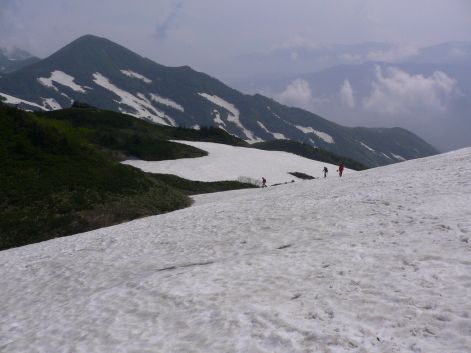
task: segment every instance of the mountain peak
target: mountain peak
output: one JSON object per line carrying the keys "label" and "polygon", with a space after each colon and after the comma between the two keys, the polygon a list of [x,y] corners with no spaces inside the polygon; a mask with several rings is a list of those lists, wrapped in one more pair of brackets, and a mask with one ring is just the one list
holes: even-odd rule
{"label": "mountain peak", "polygon": [[109,43],[116,44],[110,40],[106,38],[90,34],[86,34],[76,39],[69,44],[70,45],[81,45],[86,44],[99,43],[103,44],[105,43]]}

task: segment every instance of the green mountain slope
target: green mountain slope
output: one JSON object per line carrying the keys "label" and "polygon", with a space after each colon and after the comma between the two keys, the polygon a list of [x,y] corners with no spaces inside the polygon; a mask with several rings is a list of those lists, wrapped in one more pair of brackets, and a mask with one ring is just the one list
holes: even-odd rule
{"label": "green mountain slope", "polygon": [[251,187],[255,186],[236,182],[210,183],[195,182],[168,175],[155,175],[118,163],[122,159],[133,156],[149,160],[196,157],[203,156],[205,152],[190,146],[167,141],[171,138],[199,139],[208,141],[245,143],[218,129],[207,129],[197,130],[159,126],[123,114],[91,108],[79,108],[36,114],[29,113],[0,104],[0,250],[103,227],[142,217],[171,211],[189,206],[191,202],[187,195]]}
{"label": "green mountain slope", "polygon": [[341,163],[344,163],[346,167],[355,170],[361,170],[368,169],[368,167],[354,160],[340,156],[319,148],[315,148],[307,144],[289,140],[274,140],[253,144],[252,147],[258,149],[274,151],[283,151],[288,152],[307,158],[314,160],[337,165]]}

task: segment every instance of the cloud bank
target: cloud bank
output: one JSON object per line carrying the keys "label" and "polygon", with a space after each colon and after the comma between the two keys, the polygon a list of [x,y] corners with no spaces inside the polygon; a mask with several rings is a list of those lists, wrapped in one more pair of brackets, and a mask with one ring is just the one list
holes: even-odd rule
{"label": "cloud bank", "polygon": [[369,96],[363,98],[363,108],[368,111],[390,115],[397,115],[411,113],[415,111],[426,112],[447,112],[449,100],[458,95],[459,91],[457,81],[440,71],[436,71],[431,75],[427,77],[420,75],[412,75],[395,67],[389,67],[384,70],[378,66],[376,68],[376,78],[372,85],[372,90]]}
{"label": "cloud bank", "polygon": [[329,103],[330,99],[323,97],[316,97],[313,93],[309,82],[303,79],[296,79],[288,85],[284,91],[278,94],[272,95],[278,101],[285,105],[297,107],[315,112],[321,106]]}

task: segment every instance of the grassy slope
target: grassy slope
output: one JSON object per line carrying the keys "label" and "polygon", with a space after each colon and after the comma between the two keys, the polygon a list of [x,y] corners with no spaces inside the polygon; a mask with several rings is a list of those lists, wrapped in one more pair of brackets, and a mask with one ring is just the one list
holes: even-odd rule
{"label": "grassy slope", "polygon": [[92,108],[81,109],[76,108],[42,113],[47,118],[69,122],[74,126],[82,129],[83,136],[92,143],[120,154],[122,159],[134,156],[144,160],[164,160],[205,156],[206,152],[193,147],[168,141],[174,139],[212,142],[243,146],[248,145],[243,141],[234,137],[222,130],[215,128],[203,128],[199,130],[184,128],[176,128],[154,124],[126,115],[110,111],[105,111]]}
{"label": "grassy slope", "polygon": [[174,175],[168,174],[149,174],[154,178],[161,181],[182,192],[188,195],[192,195],[216,192],[232,190],[238,189],[253,188],[257,188],[258,186],[248,183],[243,183],[236,181],[225,181],[211,182],[191,181]]}
{"label": "grassy slope", "polygon": [[5,106],[0,103],[0,158],[2,170],[0,177],[0,250],[103,227],[145,216],[167,212],[189,206],[191,202],[187,195],[241,188],[253,187],[237,182],[222,182],[210,183],[194,182],[173,176],[148,174],[132,167],[120,164],[118,160],[133,155],[144,159],[155,160],[203,156],[205,152],[189,146],[169,142],[167,138],[179,138],[226,141],[232,139],[215,129],[204,129],[199,132],[188,129],[160,127],[122,114],[91,109],[73,109],[36,115]]}
{"label": "grassy slope", "polygon": [[252,144],[252,147],[259,149],[277,151],[284,151],[299,155],[303,157],[331,164],[337,165],[343,162],[347,168],[355,170],[361,170],[368,169],[368,167],[361,163],[348,158],[343,157],[319,148],[315,148],[304,143],[290,140],[275,140],[271,141]]}

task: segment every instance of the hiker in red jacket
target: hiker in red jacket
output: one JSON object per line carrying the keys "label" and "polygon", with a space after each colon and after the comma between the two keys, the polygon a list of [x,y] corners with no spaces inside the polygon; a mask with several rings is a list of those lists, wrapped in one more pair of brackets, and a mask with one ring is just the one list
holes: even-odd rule
{"label": "hiker in red jacket", "polygon": [[342,177],[343,172],[344,168],[344,164],[342,163],[340,163],[337,171],[339,173],[339,177]]}

